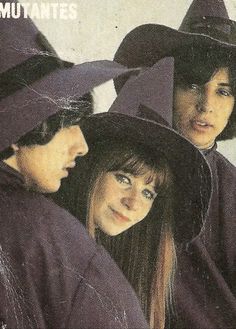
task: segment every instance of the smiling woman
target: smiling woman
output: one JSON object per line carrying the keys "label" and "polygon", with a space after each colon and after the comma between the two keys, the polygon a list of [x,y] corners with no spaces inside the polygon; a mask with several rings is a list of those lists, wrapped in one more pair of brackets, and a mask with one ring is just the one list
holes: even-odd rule
{"label": "smiling woman", "polygon": [[[133,285],[141,300],[145,311],[149,318],[151,311],[151,303],[162,313],[165,302],[168,298],[172,275],[175,268],[175,245],[172,227],[173,223],[173,208],[172,204],[173,194],[173,176],[166,157],[160,147],[152,148],[148,146],[149,142],[141,144],[117,138],[109,138],[89,144],[90,152],[78,162],[75,169],[72,169],[71,177],[64,183],[57,197],[60,205],[64,206],[81,219],[86,218],[85,224],[90,234],[106,247],[119,264],[129,280]],[[132,255],[136,258],[135,253],[143,245],[147,228],[156,234],[156,239],[152,243],[153,249],[151,257],[154,265],[157,261],[157,268],[164,268],[163,273],[156,271],[156,266],[149,268],[149,274],[142,277],[143,271],[139,266],[143,267],[150,251],[147,245],[146,255],[140,254],[142,264],[136,264],[133,269],[135,271],[139,270],[140,275],[136,273],[134,281],[129,275],[126,267],[130,262]],[[125,235],[122,241],[113,237],[134,227],[130,236]],[[112,252],[119,250],[119,259]],[[155,299],[157,289],[159,290],[158,299]],[[144,219],[148,223],[139,226]],[[130,248],[133,243],[137,244],[136,248]],[[154,287],[157,280],[158,285]],[[113,241],[108,237],[112,237]]]}
{"label": "smiling woman", "polygon": [[[72,170],[70,176],[63,183],[59,193],[53,196],[54,200],[84,222],[90,234],[108,250],[117,262],[134,288],[138,296],[152,328],[164,328],[166,306],[171,302],[171,293],[172,279],[175,268],[175,242],[191,239],[192,235],[199,231],[208,205],[210,181],[209,170],[201,153],[186,140],[172,130],[160,124],[137,117],[133,117],[119,113],[110,112],[91,116],[81,123],[81,128],[87,141],[89,148],[88,154],[80,160]],[[100,121],[104,116],[107,120],[101,125]],[[202,184],[194,183],[200,179]],[[193,184],[196,188],[192,189]]]}
{"label": "smiling woman", "polygon": [[96,147],[92,147],[87,165],[89,167],[93,165],[93,169],[91,177],[88,181],[88,193],[87,224],[90,235],[95,236],[95,228],[97,227],[105,233],[111,236],[121,233],[142,220],[148,215],[160,192],[165,187],[167,187],[170,179],[170,170],[167,164],[167,160],[160,150],[156,150],[151,158],[149,149],[144,149],[143,145],[137,145],[127,142],[109,139],[96,144]]}

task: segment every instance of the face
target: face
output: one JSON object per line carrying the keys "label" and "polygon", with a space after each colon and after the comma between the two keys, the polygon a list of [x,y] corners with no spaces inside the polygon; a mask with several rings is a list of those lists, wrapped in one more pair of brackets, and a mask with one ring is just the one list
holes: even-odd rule
{"label": "face", "polygon": [[155,187],[155,178],[150,182],[148,182],[148,178],[152,175],[150,171],[148,171],[143,175],[134,176],[134,175],[120,171],[115,171],[113,172],[108,172],[103,175],[95,193],[94,204],[94,221],[95,225],[108,235],[114,236],[124,231],[144,219],[149,212],[156,196]]}
{"label": "face", "polygon": [[230,86],[228,68],[220,68],[205,85],[201,86],[194,84],[184,87],[176,87],[174,101],[174,125],[177,130],[178,131],[200,149],[205,149],[211,147],[214,143],[217,136],[223,131],[227,124],[233,109],[235,100]]}
{"label": "face", "polygon": [[42,145],[24,146],[19,148],[15,153],[18,170],[24,177],[26,182],[27,187],[41,192],[48,193],[56,192],[59,188],[61,183],[61,179],[68,176],[68,169],[75,166],[75,157],[85,155],[88,151],[88,147],[80,127],[76,125],[67,128],[63,128],[56,133],[49,143]]}

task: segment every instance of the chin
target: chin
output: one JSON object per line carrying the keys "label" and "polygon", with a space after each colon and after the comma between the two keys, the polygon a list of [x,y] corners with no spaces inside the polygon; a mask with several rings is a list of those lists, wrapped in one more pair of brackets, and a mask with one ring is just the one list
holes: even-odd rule
{"label": "chin", "polygon": [[201,136],[195,137],[197,136],[191,136],[191,135],[189,136],[185,135],[184,137],[188,139],[193,145],[200,149],[203,149],[209,147],[206,145],[211,145],[211,141],[207,138],[205,138],[202,136],[203,138],[199,137]]}
{"label": "chin", "polygon": [[58,191],[61,185],[61,184],[60,180],[59,182],[55,182],[54,184],[50,184],[44,185],[39,186],[38,191],[42,193],[54,193]]}
{"label": "chin", "polygon": [[123,230],[117,230],[110,228],[99,227],[101,231],[104,231],[102,232],[110,236],[117,236],[119,234],[123,232]]}
{"label": "chin", "polygon": [[205,140],[198,141],[200,140],[191,140],[193,141],[189,140],[199,149],[206,149],[212,145],[213,144],[215,143],[208,141],[210,140],[203,141]]}

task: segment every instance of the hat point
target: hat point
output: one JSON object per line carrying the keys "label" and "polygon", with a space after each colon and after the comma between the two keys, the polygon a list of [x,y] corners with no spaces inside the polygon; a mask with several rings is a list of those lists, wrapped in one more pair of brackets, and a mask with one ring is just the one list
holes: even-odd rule
{"label": "hat point", "polygon": [[229,17],[225,4],[223,0],[194,0],[190,6],[187,12],[179,29],[180,31],[184,29],[185,21],[192,18],[208,16],[206,17],[213,17],[218,18],[229,19]]}

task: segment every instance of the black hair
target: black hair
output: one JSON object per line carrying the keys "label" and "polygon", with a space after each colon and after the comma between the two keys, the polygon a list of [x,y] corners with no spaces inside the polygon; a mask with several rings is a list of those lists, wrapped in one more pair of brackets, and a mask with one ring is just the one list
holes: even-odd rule
{"label": "black hair", "polygon": [[[175,50],[173,55],[175,59],[175,85],[183,87],[193,84],[204,85],[216,73],[218,69],[227,67],[229,70],[229,79],[233,95],[236,100],[236,56],[235,52],[230,52],[228,48],[203,45],[196,44],[191,46],[179,48]],[[236,136],[236,101],[234,107],[227,125],[221,134],[215,140],[222,140],[231,139]]]}
{"label": "black hair", "polygon": [[[67,107],[56,113],[52,115],[46,120],[41,123],[36,127],[32,130],[24,135],[15,143],[19,146],[43,145],[47,144],[60,129],[79,124],[80,120],[89,115],[93,112],[93,98],[91,93],[88,93],[81,97],[77,100],[73,99],[69,99]],[[0,160],[6,159],[14,154],[12,147],[8,147],[0,153]]]}

